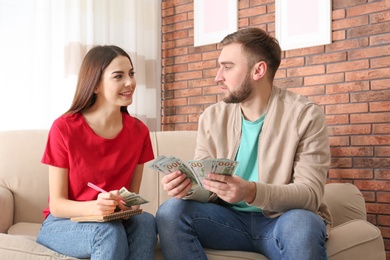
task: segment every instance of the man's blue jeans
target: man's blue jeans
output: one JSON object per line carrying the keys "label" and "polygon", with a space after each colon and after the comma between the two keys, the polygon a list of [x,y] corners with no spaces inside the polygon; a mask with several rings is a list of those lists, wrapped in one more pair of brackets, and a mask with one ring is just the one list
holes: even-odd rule
{"label": "man's blue jeans", "polygon": [[126,220],[118,220],[101,223],[96,222],[82,223],[72,222],[71,220],[62,218],[56,218],[50,214],[44,222],[37,238],[37,242],[53,250],[65,255],[80,258],[90,258],[93,260],[145,259],[153,259],[155,247],[157,240],[156,222],[154,216],[145,212],[142,214],[133,216]]}
{"label": "man's blue jeans", "polygon": [[176,259],[207,259],[202,247],[211,249],[249,251],[261,253],[270,259],[315,260],[327,259],[325,243],[326,239],[326,225],[322,218],[310,211],[298,209],[290,210],[276,218],[267,218],[261,213],[239,212],[228,207],[210,203],[202,203],[172,198],[165,202],[159,209],[156,216],[156,220],[162,248],[165,260]]}

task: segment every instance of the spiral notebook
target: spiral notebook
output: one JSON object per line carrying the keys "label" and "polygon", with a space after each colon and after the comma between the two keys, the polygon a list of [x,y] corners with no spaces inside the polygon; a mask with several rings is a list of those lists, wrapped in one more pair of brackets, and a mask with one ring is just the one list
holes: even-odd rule
{"label": "spiral notebook", "polygon": [[116,212],[106,215],[83,216],[79,217],[75,217],[71,218],[71,221],[78,222],[105,222],[114,220],[119,219],[126,218],[143,213],[142,209],[135,209],[133,210],[129,210]]}

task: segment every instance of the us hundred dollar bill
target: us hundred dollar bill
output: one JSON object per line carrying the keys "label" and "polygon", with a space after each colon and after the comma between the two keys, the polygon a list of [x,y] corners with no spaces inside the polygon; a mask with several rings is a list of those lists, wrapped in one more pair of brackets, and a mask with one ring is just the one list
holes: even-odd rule
{"label": "us hundred dollar bill", "polygon": [[193,183],[193,190],[200,187],[204,189],[202,181],[206,178],[209,173],[228,175],[230,176],[233,175],[236,168],[238,164],[238,161],[223,158],[217,159],[194,160],[190,160],[185,163],[181,160],[173,156],[168,157],[164,156],[160,156],[154,160],[149,167],[157,171],[162,172],[166,174],[179,170],[184,173]]}
{"label": "us hundred dollar bill", "polygon": [[157,165],[162,168],[166,171],[170,173],[178,170],[185,174],[191,181],[192,183],[192,189],[197,189],[200,185],[199,181],[197,177],[191,170],[181,159],[174,157],[168,157],[168,158],[162,161]]}
{"label": "us hundred dollar bill", "polygon": [[149,201],[145,199],[138,194],[129,191],[124,187],[122,187],[119,191],[120,195],[125,203],[127,207],[148,203]]}

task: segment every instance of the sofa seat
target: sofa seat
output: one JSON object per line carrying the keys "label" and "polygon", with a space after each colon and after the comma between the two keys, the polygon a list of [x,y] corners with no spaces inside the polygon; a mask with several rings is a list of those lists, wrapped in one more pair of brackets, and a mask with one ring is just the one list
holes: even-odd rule
{"label": "sofa seat", "polygon": [[[9,260],[75,259],[55,252],[35,242],[36,236],[43,220],[42,210],[47,206],[48,190],[48,167],[40,163],[47,137],[48,130],[0,131],[0,259]],[[380,231],[377,227],[366,221],[365,201],[360,191],[353,185],[349,183],[330,183],[325,186],[325,201],[329,207],[334,221],[329,240],[326,243],[329,259],[334,260],[344,260],[348,259],[361,260],[385,260],[384,243]],[[165,132],[151,132],[152,145],[156,157],[160,155],[174,155],[184,160],[193,159],[196,140],[196,131],[167,131]],[[141,206],[145,211],[155,214],[160,205],[169,198],[160,185],[162,174],[154,171],[145,165],[140,194],[151,202]],[[256,253],[236,251],[228,251],[205,249],[209,260],[244,259],[268,259],[264,256]],[[155,251],[155,259],[164,259],[158,245]]]}

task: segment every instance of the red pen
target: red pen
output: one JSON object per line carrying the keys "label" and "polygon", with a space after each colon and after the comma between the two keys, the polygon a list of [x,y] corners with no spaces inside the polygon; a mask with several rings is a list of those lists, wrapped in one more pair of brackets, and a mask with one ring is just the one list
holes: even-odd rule
{"label": "red pen", "polygon": [[[102,193],[108,193],[108,192],[101,188],[97,186],[90,182],[89,181],[87,185],[93,189]],[[126,205],[126,201],[125,203],[121,198],[120,202],[125,205]]]}

